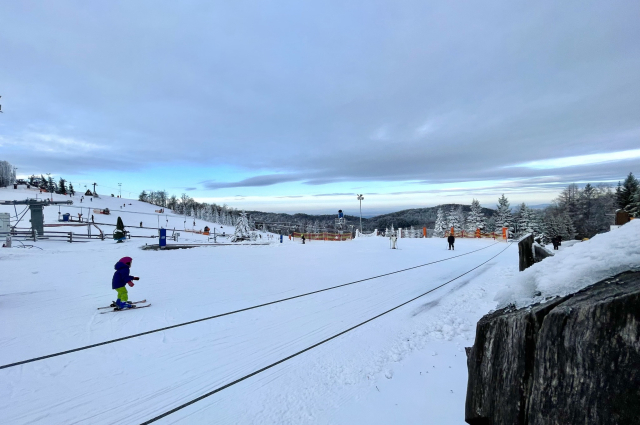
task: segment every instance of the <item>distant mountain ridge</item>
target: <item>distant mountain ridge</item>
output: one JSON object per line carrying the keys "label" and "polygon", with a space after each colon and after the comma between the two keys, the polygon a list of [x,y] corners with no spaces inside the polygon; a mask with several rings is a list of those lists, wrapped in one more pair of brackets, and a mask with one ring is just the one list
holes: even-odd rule
{"label": "distant mountain ridge", "polygon": [[[456,208],[460,206],[466,214],[470,211],[470,205],[456,204],[444,204],[432,207],[408,209],[367,218],[363,217],[362,220],[363,231],[372,231],[375,229],[382,229],[389,228],[393,225],[394,229],[400,227],[405,228],[413,226],[417,228],[425,227],[430,228],[434,227],[438,209],[442,208],[445,213],[449,211],[452,207]],[[262,222],[273,223],[291,223],[306,226],[310,226],[316,224],[320,227],[333,228],[337,214],[330,214],[316,215],[299,213],[295,214],[277,213],[272,213],[257,211],[247,211],[252,220],[258,223]],[[351,215],[345,215],[348,224],[359,227],[360,217]],[[482,211],[487,218],[493,216],[495,210],[483,207]]]}

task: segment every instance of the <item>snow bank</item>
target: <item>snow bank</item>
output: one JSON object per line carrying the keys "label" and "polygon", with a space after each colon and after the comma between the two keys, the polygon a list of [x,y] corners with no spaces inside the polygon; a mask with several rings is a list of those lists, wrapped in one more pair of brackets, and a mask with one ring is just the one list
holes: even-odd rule
{"label": "snow bank", "polygon": [[498,293],[495,299],[501,307],[511,304],[522,307],[541,301],[548,297],[562,296],[570,294],[612,275],[631,269],[640,268],[640,220],[634,220],[622,227],[607,233],[597,235],[588,241],[577,243],[569,249],[557,252],[554,257],[550,257],[526,270],[510,281],[503,290]]}

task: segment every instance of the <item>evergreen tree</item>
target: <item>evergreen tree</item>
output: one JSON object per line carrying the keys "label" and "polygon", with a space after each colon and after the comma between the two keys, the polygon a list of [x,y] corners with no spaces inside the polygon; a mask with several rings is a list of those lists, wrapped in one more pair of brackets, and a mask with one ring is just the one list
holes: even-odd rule
{"label": "evergreen tree", "polygon": [[41,175],[40,179],[40,183],[39,188],[44,190],[48,190],[48,182],[44,175]]}
{"label": "evergreen tree", "polygon": [[146,191],[147,190],[143,190],[140,194],[138,200],[144,202],[148,202],[148,195]]}
{"label": "evergreen tree", "polygon": [[516,236],[520,236],[522,234],[526,233],[525,229],[528,225],[528,213],[526,204],[524,202],[519,205],[518,209],[515,213],[513,218],[513,222]]}
{"label": "evergreen tree", "polygon": [[640,188],[638,188],[635,192],[630,203],[626,208],[627,211],[634,217],[640,217]]}
{"label": "evergreen tree", "polygon": [[544,227],[543,239],[543,243],[547,244],[551,241],[558,236],[562,236],[564,232],[564,227],[559,221],[557,216],[553,214],[549,214],[545,220]]}
{"label": "evergreen tree", "polygon": [[434,237],[444,237],[447,227],[445,216],[444,212],[443,212],[442,208],[438,208],[434,231]]}
{"label": "evergreen tree", "polygon": [[563,238],[563,240],[571,240],[575,238],[576,234],[575,228],[572,220],[570,216],[565,211],[560,217],[560,223],[562,231],[561,235]]}
{"label": "evergreen tree", "polygon": [[495,213],[494,218],[496,225],[496,231],[502,231],[502,228],[505,227],[510,228],[512,225],[512,216],[511,212],[510,203],[503,193],[498,202],[496,214]]}
{"label": "evergreen tree", "polygon": [[482,230],[485,226],[485,218],[478,200],[473,199],[471,206],[471,210],[467,216],[466,223],[466,230],[469,232],[474,232],[478,229]]}
{"label": "evergreen tree", "polygon": [[73,196],[75,195],[75,191],[73,186],[71,182],[69,184],[69,193]]}
{"label": "evergreen tree", "polygon": [[638,189],[639,185],[638,181],[632,173],[630,172],[626,179],[622,184],[618,183],[618,187],[616,191],[616,198],[618,205],[619,209],[624,209],[632,202],[634,194]]}
{"label": "evergreen tree", "polygon": [[461,230],[461,228],[460,217],[458,209],[454,206],[451,206],[450,210],[447,216],[447,223],[448,229],[452,228],[453,226],[455,232],[457,230]]}
{"label": "evergreen tree", "polygon": [[57,193],[60,194],[66,195],[67,191],[66,184],[66,180],[62,178],[59,179],[59,180]]}
{"label": "evergreen tree", "polygon": [[486,220],[485,225],[484,233],[492,233],[494,232],[496,228],[496,225],[495,218],[492,216]]}
{"label": "evergreen tree", "polygon": [[236,222],[234,236],[231,238],[231,242],[235,242],[247,240],[255,240],[255,235],[251,231],[249,225],[247,215],[243,210],[240,214]]}
{"label": "evergreen tree", "polygon": [[55,183],[52,177],[49,177],[47,181],[47,189],[50,193],[54,193],[56,190]]}

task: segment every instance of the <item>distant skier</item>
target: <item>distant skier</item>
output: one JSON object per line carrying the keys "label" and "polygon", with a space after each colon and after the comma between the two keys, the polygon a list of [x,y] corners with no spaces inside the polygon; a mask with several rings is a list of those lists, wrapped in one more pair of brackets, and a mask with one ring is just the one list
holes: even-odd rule
{"label": "distant skier", "polygon": [[454,250],[455,237],[452,233],[448,238],[449,250]]}
{"label": "distant skier", "polygon": [[127,283],[130,287],[134,286],[133,280],[139,280],[139,277],[130,276],[129,274],[132,261],[132,257],[122,257],[114,267],[116,271],[114,274],[112,281],[112,289],[116,290],[118,295],[115,306],[119,310],[132,307],[132,303],[128,301],[128,293],[126,287]]}
{"label": "distant skier", "polygon": [[552,239],[552,242],[554,250],[559,250],[559,246],[561,245],[561,236],[557,236]]}
{"label": "distant skier", "polygon": [[305,236],[303,233],[301,237],[302,241],[302,244],[305,244]]}

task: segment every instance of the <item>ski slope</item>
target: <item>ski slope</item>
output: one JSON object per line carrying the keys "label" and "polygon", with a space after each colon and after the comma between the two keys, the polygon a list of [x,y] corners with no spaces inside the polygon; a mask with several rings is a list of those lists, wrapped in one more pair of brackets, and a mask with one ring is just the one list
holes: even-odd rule
{"label": "ski slope", "polygon": [[[162,418],[154,423],[217,424],[283,423],[288,424],[416,423],[463,424],[466,381],[465,346],[472,345],[476,320],[496,305],[493,299],[501,281],[517,273],[517,247],[485,240],[460,240],[451,252],[442,239],[400,239],[399,250],[390,250],[386,238],[364,238],[344,242],[288,241],[260,246],[225,246],[166,251],[142,251],[139,247],[154,240],[134,239],[118,245],[111,240],[72,244],[52,241],[25,242],[36,247],[0,250],[3,275],[0,288],[0,366],[170,326],[352,282],[440,260],[445,261],[258,308],[0,370],[0,409],[4,423],[19,424],[139,424],[154,418],[331,337],[449,281],[447,285],[344,334]],[[133,257],[132,274],[141,278],[129,292],[131,300],[147,299],[153,306],[144,310],[102,314],[95,308],[108,305],[115,297],[110,285],[114,262],[125,255]],[[128,211],[100,218],[139,222],[135,212],[151,212],[157,207],[126,200]],[[92,206],[115,209],[119,198],[94,199]],[[46,222],[57,220],[57,207],[45,207]],[[17,191],[1,189],[0,199],[7,199]],[[179,226],[185,217],[168,216]]]}

